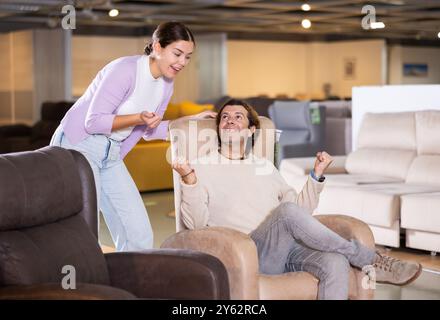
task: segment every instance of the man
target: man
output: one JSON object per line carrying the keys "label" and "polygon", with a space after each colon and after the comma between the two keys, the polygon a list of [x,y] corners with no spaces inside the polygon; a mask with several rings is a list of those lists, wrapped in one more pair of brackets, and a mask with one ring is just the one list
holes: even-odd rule
{"label": "man", "polygon": [[[294,271],[304,271],[309,272],[319,279],[318,299],[348,299],[350,265],[360,268],[371,265],[375,267],[376,281],[403,285],[416,279],[421,271],[421,264],[397,260],[380,254],[362,245],[356,240],[346,240],[319,222],[312,214],[318,204],[319,196],[324,186],[324,173],[333,160],[327,152],[318,152],[313,169],[305,185],[299,194],[285,182],[271,162],[254,156],[252,150],[254,134],[260,126],[258,115],[252,107],[240,100],[230,100],[222,107],[217,115],[217,132],[219,140],[219,149],[195,163],[192,168],[186,160],[178,159],[172,166],[181,176],[182,201],[181,206],[182,220],[188,228],[193,229],[208,226],[219,226],[232,228],[248,234],[255,243],[258,251],[260,272],[266,274],[277,274]],[[262,171],[262,163],[267,167]]]}

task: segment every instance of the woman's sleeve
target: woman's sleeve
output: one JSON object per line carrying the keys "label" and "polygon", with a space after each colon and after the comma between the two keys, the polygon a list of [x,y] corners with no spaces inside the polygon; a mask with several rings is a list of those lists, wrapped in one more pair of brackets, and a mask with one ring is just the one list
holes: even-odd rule
{"label": "woman's sleeve", "polygon": [[133,71],[130,65],[122,61],[115,61],[104,69],[97,75],[101,78],[93,95],[85,120],[85,130],[90,134],[110,134],[112,129],[114,119],[116,115],[114,112],[121,103],[134,84],[133,81]]}
{"label": "woman's sleeve", "polygon": [[[168,133],[169,121],[167,120],[165,121],[161,121],[161,122],[156,128],[152,129],[147,128],[144,135],[143,136],[144,140],[167,140],[169,132]],[[157,114],[163,117],[164,114],[166,110],[170,100],[173,92],[173,84],[169,84],[168,91],[165,96],[165,98],[162,103],[157,110],[156,113]]]}

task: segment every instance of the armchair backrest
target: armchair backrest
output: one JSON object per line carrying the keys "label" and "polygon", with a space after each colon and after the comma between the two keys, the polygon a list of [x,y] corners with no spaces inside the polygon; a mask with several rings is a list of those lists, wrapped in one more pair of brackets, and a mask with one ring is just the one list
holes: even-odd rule
{"label": "armchair backrest", "polygon": [[51,282],[61,283],[68,270],[72,272],[69,266],[74,266],[76,281],[86,283],[109,284],[109,277],[105,260],[97,241],[97,211],[96,192],[92,170],[84,156],[78,152],[57,147],[46,147],[38,150],[0,155],[0,286],[17,285],[30,285]]}
{"label": "armchair backrest", "polygon": [[[172,123],[170,129],[171,151],[171,162],[178,156],[184,157],[190,161],[205,156],[212,150],[217,150],[218,146],[218,140],[216,128],[216,123],[214,119],[207,120],[192,120]],[[274,160],[275,130],[273,122],[268,118],[260,116],[260,120],[261,128],[256,136],[254,148],[254,154],[261,158],[265,158],[273,162]],[[180,213],[181,194],[180,187],[180,177],[178,173],[173,170],[173,179],[175,203],[176,231],[187,229],[181,220]]]}

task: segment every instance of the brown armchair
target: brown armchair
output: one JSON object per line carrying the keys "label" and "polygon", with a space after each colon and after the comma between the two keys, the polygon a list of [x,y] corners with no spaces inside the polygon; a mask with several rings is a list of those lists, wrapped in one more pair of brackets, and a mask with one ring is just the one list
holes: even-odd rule
{"label": "brown armchair", "polygon": [[[35,151],[7,154],[0,157],[0,299],[132,299],[136,298],[157,299],[229,299],[229,289],[226,270],[222,263],[216,258],[207,254],[190,250],[174,249],[155,249],[138,252],[122,252],[103,254],[97,240],[96,192],[91,168],[83,155],[75,151],[56,147],[46,147]],[[69,285],[75,279],[76,289],[62,289],[63,278],[69,276]],[[63,266],[74,266],[74,273],[71,271],[63,273]]]}
{"label": "brown armchair", "polygon": [[[180,203],[181,199],[179,178],[178,173],[174,173],[176,228],[178,232],[170,237],[162,244],[162,248],[178,248],[195,250],[213,255],[220,259],[226,267],[229,279],[230,293],[232,299],[317,299],[318,280],[310,274],[305,272],[292,272],[279,275],[268,275],[260,274],[258,268],[258,257],[255,244],[248,235],[231,229],[220,227],[207,227],[195,230],[187,230],[180,218]],[[185,155],[189,161],[204,151],[217,147],[216,135],[208,138],[204,129],[211,128],[210,132],[215,132],[215,120],[201,120],[191,124],[187,123],[174,124],[171,130],[172,157]],[[365,223],[350,217],[339,215],[317,215],[317,219],[342,236],[348,239],[356,239],[366,246],[374,248],[374,239],[371,231]],[[260,117],[262,130],[255,143],[255,154],[273,161],[275,136],[273,122],[265,117]],[[365,274],[360,270],[352,268],[350,274],[350,284],[349,295],[350,299],[371,299],[373,295],[372,289],[363,289],[362,284]],[[197,146],[190,148],[188,141],[198,137]]]}

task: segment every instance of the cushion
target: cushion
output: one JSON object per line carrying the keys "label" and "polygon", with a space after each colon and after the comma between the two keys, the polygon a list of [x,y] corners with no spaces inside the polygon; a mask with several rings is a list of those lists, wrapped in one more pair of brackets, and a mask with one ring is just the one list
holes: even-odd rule
{"label": "cushion", "polygon": [[358,148],[380,148],[391,149],[412,150],[416,150],[415,117],[414,112],[401,112],[397,113],[365,113],[360,129],[358,137]]}
{"label": "cushion", "polygon": [[298,129],[300,130],[283,130],[280,136],[280,140],[279,141],[280,145],[287,145],[304,144],[309,142],[310,140],[310,132],[311,131],[302,129],[303,130]]}
{"label": "cushion", "polygon": [[0,232],[0,286],[15,285],[29,285],[48,282],[55,282],[60,284],[66,273],[62,273],[64,266],[70,265],[75,268],[75,276],[77,283],[81,282],[101,284],[109,284],[109,277],[105,259],[96,239],[83,219],[78,215],[52,223],[36,227]]}
{"label": "cushion", "polygon": [[205,111],[214,110],[214,105],[212,104],[197,104],[193,102],[189,101],[182,101],[180,105],[180,115],[183,116],[192,115]]}
{"label": "cushion", "polygon": [[401,226],[404,228],[432,232],[440,233],[440,213],[438,209],[440,206],[440,192],[435,193],[429,193],[406,195],[402,196],[401,213]]}
{"label": "cushion", "polygon": [[417,149],[418,154],[425,155],[436,154],[440,156],[440,111],[436,110],[417,111],[415,116],[416,122]]}
{"label": "cushion", "polygon": [[309,102],[278,101],[275,101],[269,109],[269,113],[271,118],[276,125],[277,129],[285,130],[294,129],[298,130],[301,129],[310,130],[311,123],[310,119],[309,108]]}
{"label": "cushion", "polygon": [[[181,115],[180,116],[180,111],[181,107],[180,104],[169,103],[163,117],[163,120],[171,120],[179,118]],[[143,140],[142,138],[141,140]]]}
{"label": "cushion", "polygon": [[436,186],[440,186],[440,154],[438,155],[420,155],[415,158],[410,167],[406,180],[407,183],[429,185]]}
{"label": "cushion", "polygon": [[326,174],[327,179],[326,180],[326,186],[351,186],[372,184],[395,183],[401,183],[405,181],[399,179],[381,176],[368,174]]}
{"label": "cushion", "polygon": [[[49,223],[77,214],[82,210],[83,206],[79,172],[72,154],[61,148],[56,148],[49,150],[40,150],[29,152],[24,157],[22,153],[0,155],[0,174],[1,188],[0,207],[2,211],[0,218],[0,231],[31,227]],[[20,195],[20,201],[17,201],[17,195]]]}
{"label": "cushion", "polygon": [[346,170],[351,174],[369,174],[405,180],[407,174],[412,162],[416,155],[416,151],[392,149],[372,148],[364,148],[362,149],[358,149],[348,155],[346,163]]}
{"label": "cushion", "polygon": [[361,220],[369,224],[385,227],[391,227],[400,216],[400,196],[407,194],[415,194],[440,191],[440,188],[425,186],[410,185],[403,183],[388,183],[384,184],[372,184],[353,187],[331,186],[326,186],[320,196],[320,201],[316,212],[320,214],[342,214],[352,216]]}

